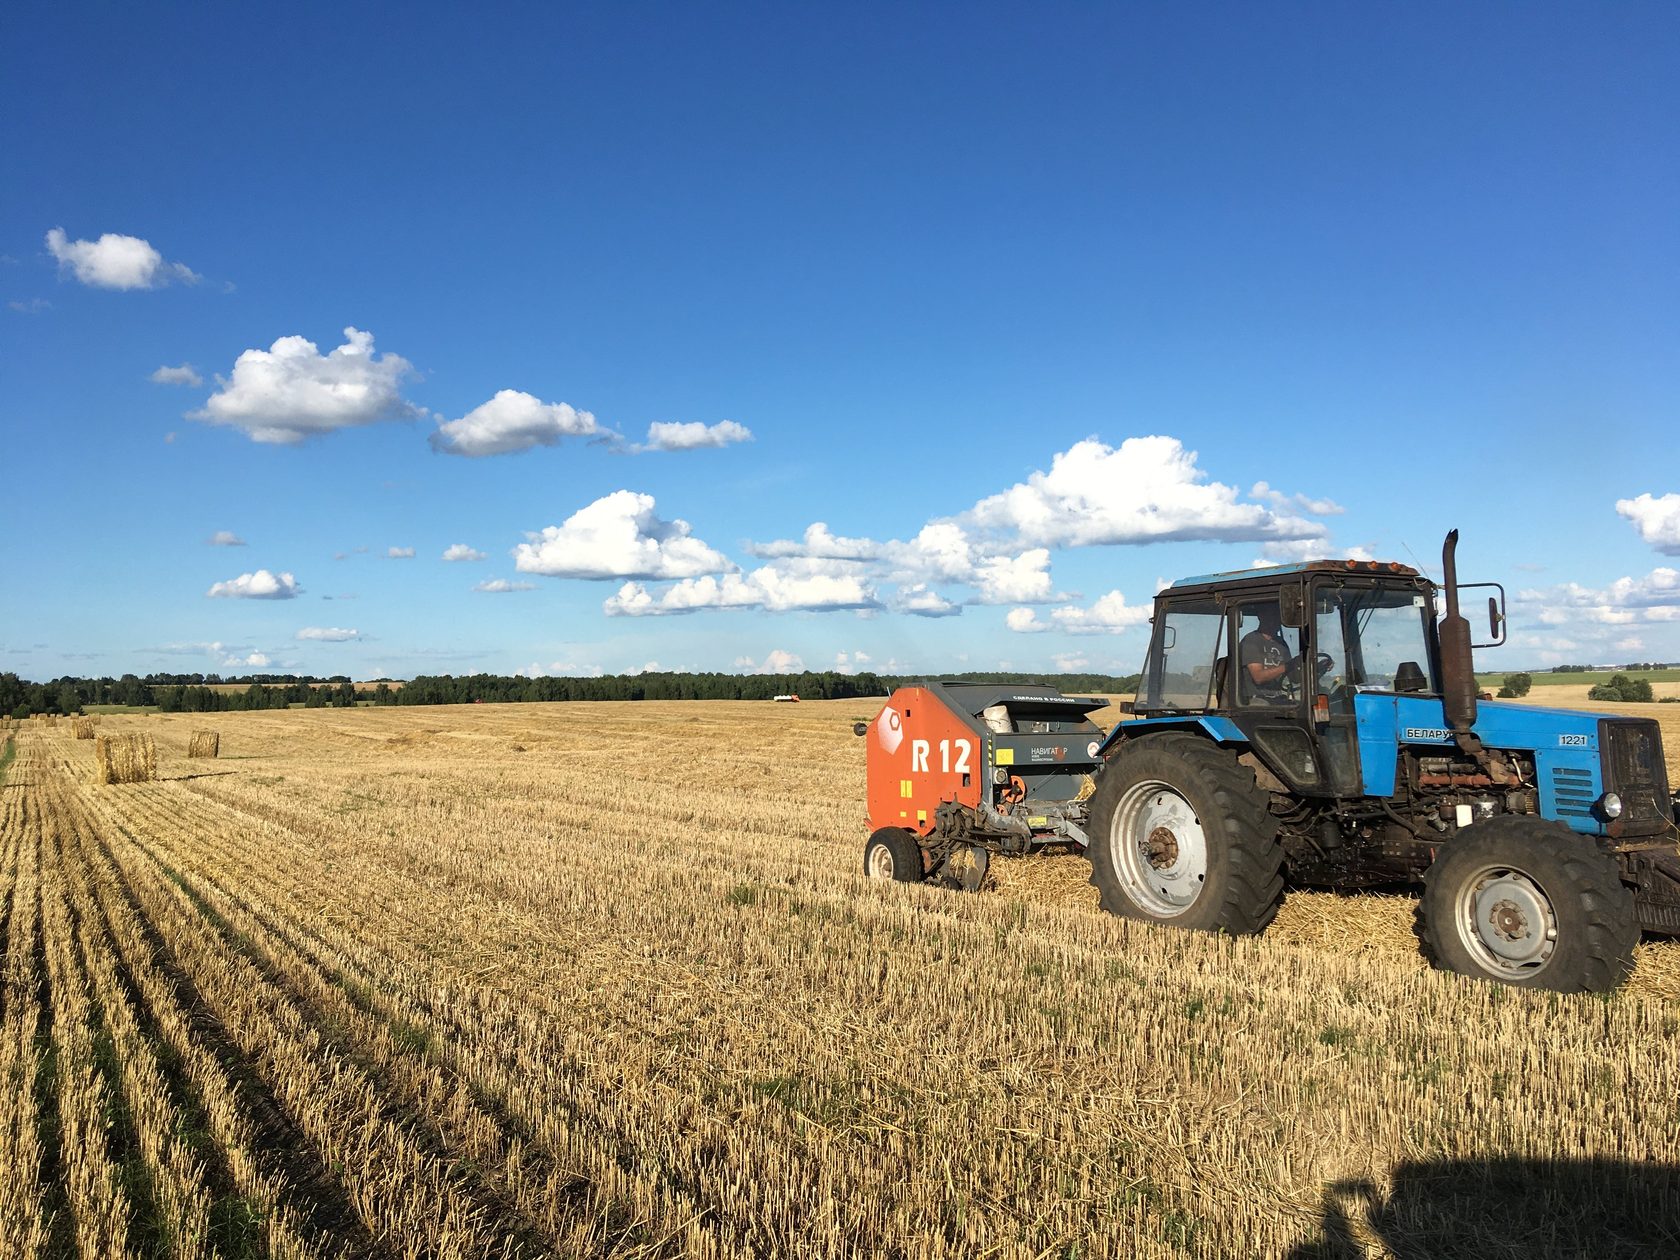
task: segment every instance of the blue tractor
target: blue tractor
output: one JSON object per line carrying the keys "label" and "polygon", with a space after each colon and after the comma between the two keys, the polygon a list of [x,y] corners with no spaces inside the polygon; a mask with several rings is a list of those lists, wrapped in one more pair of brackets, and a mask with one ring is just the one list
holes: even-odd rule
{"label": "blue tractor", "polygon": [[1151,641],[1131,721],[1120,722],[1099,749],[1104,765],[1089,803],[1087,851],[1105,910],[1130,918],[1230,933],[1261,933],[1278,913],[1286,883],[1343,889],[1422,882],[1416,929],[1426,958],[1437,967],[1517,985],[1568,991],[1610,990],[1628,975],[1641,931],[1680,935],[1680,850],[1658,724],[1651,720],[1483,701],[1477,691],[1471,649],[1503,642],[1503,591],[1488,598],[1489,642],[1476,645],[1459,605],[1454,531],[1446,539],[1440,588],[1408,565],[1360,561],[1324,561],[1182,579],[1157,595]]}

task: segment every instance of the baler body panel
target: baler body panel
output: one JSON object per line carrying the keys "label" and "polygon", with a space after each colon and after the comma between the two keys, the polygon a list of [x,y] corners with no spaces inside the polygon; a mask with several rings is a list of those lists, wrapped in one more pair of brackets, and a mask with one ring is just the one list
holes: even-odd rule
{"label": "baler body panel", "polygon": [[[1064,696],[1052,688],[1024,685],[931,684],[897,689],[868,728],[866,758],[871,828],[901,827],[925,838],[934,830],[940,806],[953,802],[981,815],[997,807],[1026,814],[1022,827],[1050,829],[1090,792],[1087,781],[1101,766],[1096,748],[1104,736],[1087,715],[1107,704],[1101,699]],[[987,709],[1007,709],[1009,730],[993,730],[984,719]]]}
{"label": "baler body panel", "polygon": [[951,800],[974,808],[980,804],[983,779],[983,737],[927,688],[906,686],[895,691],[869,728],[866,756],[869,813],[871,828],[900,827],[922,836],[930,832],[938,805]]}

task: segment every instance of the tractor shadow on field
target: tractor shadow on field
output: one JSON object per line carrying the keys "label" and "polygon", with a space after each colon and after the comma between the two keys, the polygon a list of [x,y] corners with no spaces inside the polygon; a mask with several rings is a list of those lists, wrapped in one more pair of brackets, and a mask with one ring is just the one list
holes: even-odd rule
{"label": "tractor shadow on field", "polygon": [[1498,1255],[1601,1260],[1643,1260],[1680,1255],[1680,1166],[1612,1160],[1538,1160],[1514,1157],[1406,1162],[1393,1169],[1393,1190],[1387,1194],[1367,1180],[1332,1182],[1325,1191],[1321,1236],[1301,1243],[1288,1254],[1287,1260],[1364,1260],[1368,1253],[1359,1239],[1380,1243],[1386,1253],[1407,1260]]}

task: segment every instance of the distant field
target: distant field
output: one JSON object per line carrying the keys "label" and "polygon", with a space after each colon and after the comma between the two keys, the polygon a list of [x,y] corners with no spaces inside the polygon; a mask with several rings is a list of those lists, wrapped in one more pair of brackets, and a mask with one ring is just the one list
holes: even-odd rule
{"label": "distant field", "polygon": [[[1585,704],[1592,688],[1607,682],[1615,675],[1610,672],[1560,674],[1532,673],[1532,689],[1526,698],[1528,702],[1555,707],[1572,707]],[[1643,678],[1650,680],[1656,702],[1668,698],[1680,698],[1680,669],[1636,672],[1625,672],[1630,679]],[[1503,673],[1489,674],[1478,674],[1480,688],[1496,695],[1508,674]],[[1650,710],[1653,704],[1627,705],[1629,711]]]}
{"label": "distant field", "polygon": [[[101,788],[68,723],[26,722],[0,798],[0,933],[6,947],[0,1090],[0,1256],[588,1256],[1271,1257],[1671,1254],[1580,1242],[1589,1218],[1650,1237],[1650,1216],[1624,1210],[1631,1171],[1680,1165],[1680,943],[1644,943],[1631,984],[1606,997],[1517,992],[1427,970],[1411,936],[1412,898],[1292,893],[1267,936],[1233,941],[1125,923],[1094,910],[1083,858],[996,861],[990,888],[974,896],[862,879],[864,745],[849,729],[876,701],[782,705],[728,702],[485,705],[104,717],[101,732],[152,735],[163,781]],[[1680,706],[1589,706],[1658,715],[1676,769]],[[188,760],[190,733],[220,731],[219,759]]]}
{"label": "distant field", "polygon": [[[1638,671],[1601,671],[1578,673],[1529,672],[1534,687],[1573,686],[1590,687],[1606,683],[1618,672],[1631,679],[1644,678],[1652,682],[1655,690],[1658,683],[1680,683],[1680,669],[1663,669]],[[1478,674],[1478,680],[1483,689],[1497,689],[1510,674],[1526,671],[1509,670],[1500,672],[1484,672]]]}

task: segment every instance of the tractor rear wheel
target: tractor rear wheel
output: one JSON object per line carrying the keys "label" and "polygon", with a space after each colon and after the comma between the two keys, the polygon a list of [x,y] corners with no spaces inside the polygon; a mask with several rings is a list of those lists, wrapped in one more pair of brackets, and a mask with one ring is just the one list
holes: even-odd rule
{"label": "tractor rear wheel", "polygon": [[1571,992],[1601,992],[1613,989],[1629,974],[1640,933],[1633,895],[1621,881],[1615,859],[1561,823],[1530,816],[1504,816],[1474,824],[1451,842],[1424,874],[1425,890],[1416,912],[1416,928],[1423,954],[1434,967],[1520,986]]}
{"label": "tractor rear wheel", "polygon": [[1257,935],[1273,921],[1283,898],[1282,851],[1276,840],[1277,824],[1268,811],[1268,798],[1235,755],[1198,736],[1177,732],[1143,737],[1122,747],[1102,773],[1091,802],[1088,855],[1103,909],[1122,917],[1215,932]]}
{"label": "tractor rear wheel", "polygon": [[902,828],[889,827],[877,830],[867,841],[864,853],[864,873],[871,878],[904,882],[923,882],[925,875],[921,846],[913,834]]}

